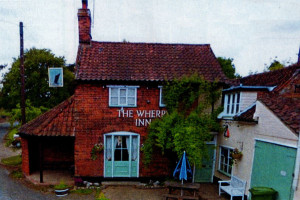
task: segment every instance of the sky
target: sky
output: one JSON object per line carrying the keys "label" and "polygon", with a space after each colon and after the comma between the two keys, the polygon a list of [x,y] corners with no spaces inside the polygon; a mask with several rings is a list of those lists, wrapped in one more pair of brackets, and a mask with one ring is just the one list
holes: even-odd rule
{"label": "sky", "polygon": [[[89,0],[92,18],[92,38],[96,41],[106,41],[119,42],[125,40],[131,42],[172,43],[197,44],[210,44],[216,57],[232,58],[237,72],[243,76],[247,75],[251,72],[261,72],[275,59],[287,65],[297,62],[300,43],[300,0],[294,0],[160,0]],[[57,56],[64,56],[68,64],[75,63],[78,44],[78,26],[77,11],[81,6],[81,0],[0,0],[0,64],[11,64],[14,58],[18,57],[20,52],[19,47],[20,43],[19,34],[19,22],[22,21],[24,25],[24,46],[26,50],[33,47],[50,49]]]}

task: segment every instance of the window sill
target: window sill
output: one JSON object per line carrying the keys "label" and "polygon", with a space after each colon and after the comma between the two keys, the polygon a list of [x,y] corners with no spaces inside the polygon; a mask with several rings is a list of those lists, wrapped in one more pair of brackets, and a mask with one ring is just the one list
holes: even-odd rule
{"label": "window sill", "polygon": [[119,105],[109,105],[109,107],[114,108],[114,107],[117,108],[123,108],[121,107],[126,108],[136,108],[137,106],[138,105],[133,106]]}
{"label": "window sill", "polygon": [[222,174],[226,176],[231,177],[231,174],[229,174],[223,171],[218,169],[217,171]]}

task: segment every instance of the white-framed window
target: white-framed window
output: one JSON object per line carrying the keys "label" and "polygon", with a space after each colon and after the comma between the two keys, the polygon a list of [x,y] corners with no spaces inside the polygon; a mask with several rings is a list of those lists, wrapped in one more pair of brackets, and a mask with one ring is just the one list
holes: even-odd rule
{"label": "white-framed window", "polygon": [[229,176],[231,176],[232,170],[232,166],[233,160],[231,156],[232,151],[233,153],[233,148],[226,147],[220,146],[219,153],[219,165],[218,170],[223,173]]}
{"label": "white-framed window", "polygon": [[235,92],[237,93],[233,93],[225,94],[224,103],[224,107],[225,115],[234,115],[238,113],[239,113],[240,109],[240,92]]}
{"label": "white-framed window", "polygon": [[109,89],[109,106],[112,107],[136,107],[137,105],[137,90],[138,86],[122,86],[111,85],[107,86]]}
{"label": "white-framed window", "polygon": [[163,91],[163,87],[161,86],[159,86],[160,91],[159,104],[160,107],[165,107],[166,106],[164,100]]}

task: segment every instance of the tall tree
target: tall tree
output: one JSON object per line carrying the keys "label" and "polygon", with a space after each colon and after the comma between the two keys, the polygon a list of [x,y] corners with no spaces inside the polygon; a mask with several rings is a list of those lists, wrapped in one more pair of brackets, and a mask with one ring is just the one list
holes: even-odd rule
{"label": "tall tree", "polygon": [[223,71],[226,76],[230,79],[241,78],[241,76],[237,73],[236,72],[235,65],[233,64],[233,60],[232,58],[218,57],[217,59],[222,68]]}
{"label": "tall tree", "polygon": [[[46,49],[39,49],[33,48],[26,51],[24,55],[25,59],[24,65],[25,67],[25,87],[26,99],[29,99],[33,107],[38,107],[43,106],[47,108],[51,108],[61,102],[72,94],[74,90],[73,81],[74,83],[74,75],[65,65],[65,61],[64,57],[56,57],[50,50]],[[2,97],[0,101],[0,106],[9,109],[15,108],[20,101],[20,58],[15,58],[11,68],[9,72],[4,75],[3,82]],[[60,88],[50,88],[48,81],[48,68],[52,67],[63,67],[64,83],[64,87]]]}

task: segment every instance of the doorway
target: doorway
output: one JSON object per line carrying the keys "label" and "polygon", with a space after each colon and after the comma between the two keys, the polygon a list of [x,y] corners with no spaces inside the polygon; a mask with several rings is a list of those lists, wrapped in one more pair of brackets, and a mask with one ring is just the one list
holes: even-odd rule
{"label": "doorway", "polygon": [[139,177],[139,145],[140,141],[139,134],[128,132],[116,132],[112,133],[106,134],[104,136],[104,177]]}

